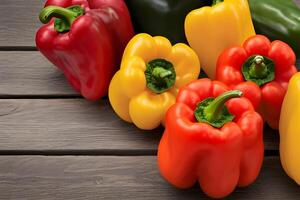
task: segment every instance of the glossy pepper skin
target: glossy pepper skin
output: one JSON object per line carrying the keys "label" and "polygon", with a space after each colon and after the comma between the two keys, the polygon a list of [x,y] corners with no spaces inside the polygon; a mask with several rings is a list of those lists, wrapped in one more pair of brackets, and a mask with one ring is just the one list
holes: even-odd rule
{"label": "glossy pepper skin", "polygon": [[175,102],[175,98],[179,88],[183,86],[189,82],[198,78],[200,71],[200,64],[197,56],[191,48],[184,44],[179,43],[173,46],[166,38],[159,36],[154,37],[143,33],[135,36],[128,44],[125,50],[121,64],[121,68],[114,76],[110,84],[109,91],[109,100],[115,112],[124,120],[134,124],[141,129],[150,130],[155,128],[164,122],[165,114],[166,110]]}
{"label": "glossy pepper skin", "polygon": [[286,173],[296,182],[300,185],[300,148],[299,144],[300,138],[300,126],[299,122],[300,116],[300,74],[299,72],[293,76],[289,83],[287,92],[283,102],[280,119],[280,124],[279,128],[280,136],[280,157],[282,165]]}
{"label": "glossy pepper skin", "polygon": [[163,36],[167,38],[174,44],[181,42],[186,42],[184,30],[184,20],[187,14],[191,11],[209,4],[209,0],[190,0],[186,1],[174,0],[126,0],[135,28],[137,32],[147,33],[154,36]]}
{"label": "glossy pepper skin", "polygon": [[247,0],[222,0],[220,1],[214,1],[214,5],[201,8],[194,10],[187,15],[185,21],[185,33],[189,44],[196,52],[202,64],[203,69],[208,76],[213,79],[215,78],[216,63],[219,55],[224,49],[233,45],[240,45],[249,37],[256,34],[252,23],[249,6]]}
{"label": "glossy pepper skin", "polygon": [[227,101],[226,106],[230,113],[234,116],[233,120],[227,122],[220,128],[216,128],[209,124],[196,121],[195,108],[207,98],[218,97],[228,91],[228,87],[220,82],[207,79],[199,79],[188,84],[180,90],[176,99],[176,103],[167,111],[166,118],[166,128],[159,145],[158,152],[158,165],[162,176],[168,181],[175,186],[182,189],[191,187],[198,181],[203,192],[210,197],[217,198],[222,198],[230,194],[237,186],[244,187],[252,183],[258,175],[262,164],[264,151],[262,131],[263,131],[263,121],[260,115],[256,113],[250,101],[245,98],[235,98]]}
{"label": "glossy pepper skin", "polygon": [[[216,74],[216,79],[226,84],[232,89],[238,89],[244,92],[245,97],[249,98],[255,107],[267,122],[271,128],[278,129],[281,106],[286,92],[288,83],[290,79],[297,71],[295,66],[296,56],[292,49],[285,43],[281,41],[276,41],[270,42],[270,40],[264,36],[260,35],[251,37],[244,42],[243,46],[236,46],[226,49],[220,56],[218,60]],[[247,78],[243,71],[246,66],[250,66],[249,76],[252,67],[253,70],[258,69],[267,70],[265,75],[259,78],[255,78],[255,73]],[[262,58],[264,61],[260,64],[255,65],[255,61],[251,62],[251,58]]]}
{"label": "glossy pepper skin", "polygon": [[249,2],[251,10],[252,17],[255,29],[258,34],[262,34],[267,36],[273,40],[280,40],[285,42],[289,44],[293,48],[297,55],[300,55],[300,10],[293,0],[250,0]]}
{"label": "glossy pepper skin", "polygon": [[[36,35],[36,44],[38,49],[46,58],[63,71],[66,77],[75,90],[79,91],[86,99],[92,100],[96,100],[107,94],[109,83],[113,75],[116,71],[121,59],[122,53],[128,41],[132,38],[134,33],[129,14],[125,3],[121,0],[107,0],[48,0],[44,8],[41,13],[40,18],[46,25],[39,29]],[[77,10],[83,10],[82,15],[70,18],[69,6],[77,6]],[[63,21],[68,24],[67,29],[64,24],[57,25],[58,20]]]}

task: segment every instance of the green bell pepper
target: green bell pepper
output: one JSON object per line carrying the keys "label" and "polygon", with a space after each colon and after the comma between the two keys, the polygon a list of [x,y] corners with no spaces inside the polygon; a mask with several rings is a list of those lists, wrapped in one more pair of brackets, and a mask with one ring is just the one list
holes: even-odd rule
{"label": "green bell pepper", "polygon": [[267,36],[273,40],[281,40],[289,44],[293,48],[297,55],[300,55],[300,10],[294,2],[293,0],[249,0],[253,22],[257,34],[262,34]]}
{"label": "green bell pepper", "polygon": [[135,31],[139,33],[140,32],[147,33],[153,36],[162,36],[166,37],[174,44],[180,42],[186,42],[184,30],[184,23],[185,17],[189,12],[193,10],[207,5],[211,5],[212,1],[210,0],[151,0],[126,0],[135,27]]}

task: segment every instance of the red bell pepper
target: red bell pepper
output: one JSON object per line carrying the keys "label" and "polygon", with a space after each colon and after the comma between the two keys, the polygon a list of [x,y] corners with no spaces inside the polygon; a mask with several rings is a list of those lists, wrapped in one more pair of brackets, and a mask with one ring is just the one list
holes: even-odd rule
{"label": "red bell pepper", "polygon": [[40,14],[40,21],[47,24],[39,29],[36,35],[36,43],[37,47],[44,56],[55,65],[63,71],[70,84],[87,99],[92,100],[96,100],[107,94],[109,83],[113,75],[119,66],[123,51],[127,44],[134,34],[132,25],[126,5],[123,0],[47,0],[45,7]]}
{"label": "red bell pepper", "polygon": [[176,187],[181,188],[188,188],[193,186],[197,180],[203,191],[209,196],[215,198],[221,198],[227,196],[234,190],[236,186],[244,187],[252,183],[258,175],[262,164],[264,151],[263,140],[263,121],[260,115],[256,113],[252,104],[247,98],[241,97],[242,92],[238,90],[232,91],[228,91],[227,86],[220,82],[207,79],[201,79],[188,84],[179,91],[175,104],[167,111],[165,125],[166,129],[160,142],[158,150],[158,163],[160,171],[163,177]]}
{"label": "red bell pepper", "polygon": [[240,89],[244,94],[253,104],[258,111],[273,129],[278,129],[281,107],[287,88],[288,83],[290,79],[297,71],[295,66],[296,58],[295,54],[291,48],[285,43],[281,41],[275,41],[271,43],[269,39],[262,35],[258,35],[250,38],[244,42],[243,47],[237,46],[227,49],[220,55],[217,63],[216,74],[216,79],[224,83],[230,87],[230,89]]}

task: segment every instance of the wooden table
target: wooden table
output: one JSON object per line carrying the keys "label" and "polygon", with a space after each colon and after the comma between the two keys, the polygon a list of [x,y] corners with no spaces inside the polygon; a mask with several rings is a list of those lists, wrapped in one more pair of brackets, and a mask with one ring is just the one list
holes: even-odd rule
{"label": "wooden table", "polygon": [[[37,16],[43,4],[43,0],[1,0],[0,9],[0,131],[0,199],[110,199],[207,199],[200,190],[198,186],[188,190],[178,190],[171,186],[160,177],[156,162],[156,152],[162,129],[147,132],[139,130],[133,126],[122,121],[115,115],[106,99],[94,103],[88,102],[70,88],[63,75],[36,50],[34,40],[35,32],[40,25]],[[278,155],[278,133],[266,128],[265,135],[265,158],[262,171],[257,181],[249,187],[242,189],[238,189],[231,195],[229,199],[299,199],[300,189],[294,182],[287,177],[281,167]]]}

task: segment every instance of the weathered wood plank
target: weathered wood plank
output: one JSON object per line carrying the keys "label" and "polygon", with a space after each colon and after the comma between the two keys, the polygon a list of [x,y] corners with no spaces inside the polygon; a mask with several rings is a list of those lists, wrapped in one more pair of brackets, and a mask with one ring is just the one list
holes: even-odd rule
{"label": "weathered wood plank", "polygon": [[156,130],[149,132],[139,130],[132,125],[129,125],[121,120],[114,114],[107,101],[102,101],[93,103],[80,99],[62,99],[64,100],[52,99],[41,100],[31,99],[25,100],[21,99],[15,100],[0,100],[0,150],[103,150],[108,149],[113,150],[118,149],[127,150],[125,149],[133,150],[156,149],[160,136],[160,130]]}
{"label": "weathered wood plank", "polygon": [[[125,150],[156,150],[162,130],[158,129],[153,131],[142,131],[131,125],[124,122],[115,115],[107,101],[102,101],[93,103],[80,99],[19,99],[15,100],[11,99],[2,99],[0,102],[0,150],[96,150],[114,150],[118,149]],[[265,132],[265,139],[266,149],[270,150],[274,150],[278,149],[278,139],[277,132],[272,133],[268,128]]]}
{"label": "weathered wood plank", "polygon": [[41,25],[38,19],[38,15],[45,1],[43,0],[1,0],[0,9],[1,16],[0,19],[0,46],[27,46],[31,47],[35,46],[35,33],[39,26]]}
{"label": "weathered wood plank", "polygon": [[[79,199],[207,199],[197,186],[188,190],[180,190],[176,189],[163,180],[160,176],[157,168],[156,157],[152,156],[144,157],[73,157],[66,156],[60,157],[22,156],[20,157],[12,156],[0,157],[0,185],[1,199],[70,199],[74,200]],[[243,189],[238,189],[227,199],[270,199],[274,200],[289,199],[298,199],[300,194],[300,188],[291,180],[287,177],[281,168],[278,157],[270,157],[265,159],[264,165],[261,174],[256,182],[252,185]]]}
{"label": "weathered wood plank", "polygon": [[63,73],[54,66],[45,58],[38,52],[31,51],[19,52],[12,51],[10,52],[0,51],[0,96],[22,95],[55,96],[80,96],[71,87],[64,77]]}

